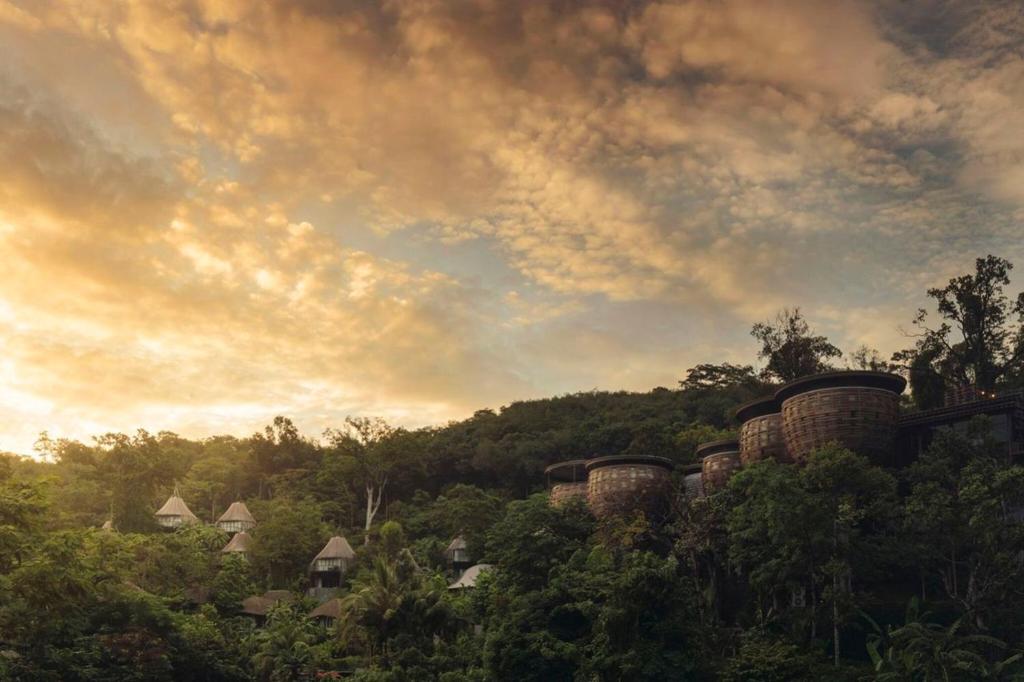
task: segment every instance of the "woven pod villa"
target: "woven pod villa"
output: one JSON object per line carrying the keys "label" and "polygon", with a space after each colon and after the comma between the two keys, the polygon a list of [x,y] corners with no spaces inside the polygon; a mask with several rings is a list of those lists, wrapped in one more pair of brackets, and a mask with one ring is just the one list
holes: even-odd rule
{"label": "woven pod villa", "polygon": [[628,517],[642,512],[648,519],[657,520],[663,518],[667,512],[672,491],[671,472],[674,464],[666,458],[644,455],[618,455],[595,458],[586,462],[588,478],[588,503],[594,515],[600,520],[616,516]]}
{"label": "woven pod villa", "polygon": [[839,371],[805,377],[786,384],[775,393],[775,399],[782,407],[782,427],[786,451],[795,462],[805,462],[812,451],[834,441],[869,458],[876,465],[895,465],[893,449],[899,418],[899,397],[906,385],[906,380],[899,375],[869,371]]}
{"label": "woven pod villa", "polygon": [[561,506],[571,499],[580,499],[586,501],[588,494],[588,477],[585,460],[577,459],[554,464],[544,469],[549,489],[549,498],[551,505],[557,507]]}
{"label": "woven pod villa", "polygon": [[701,444],[696,451],[697,456],[702,464],[702,489],[704,493],[710,493],[726,485],[729,479],[741,466],[739,441],[735,439],[725,439]]}
{"label": "woven pod villa", "polygon": [[780,405],[773,396],[768,396],[744,404],[736,410],[735,415],[740,424],[739,445],[740,462],[745,466],[755,462],[770,459],[780,462],[787,463],[792,461],[785,446]]}

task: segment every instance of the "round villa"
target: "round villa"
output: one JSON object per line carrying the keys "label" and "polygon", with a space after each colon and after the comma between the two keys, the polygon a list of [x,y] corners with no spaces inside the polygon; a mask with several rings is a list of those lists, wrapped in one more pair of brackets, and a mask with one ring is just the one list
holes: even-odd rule
{"label": "round villa", "polygon": [[588,477],[588,501],[593,514],[599,519],[643,513],[648,519],[659,520],[667,513],[672,489],[671,477],[672,461],[662,457],[643,455],[616,455],[596,458],[586,462]]}
{"label": "round villa", "polygon": [[695,452],[702,463],[702,478],[703,490],[707,495],[724,486],[735,472],[741,467],[739,448],[739,441],[735,439],[725,439],[701,444]]}
{"label": "round villa", "polygon": [[588,493],[588,478],[586,460],[578,459],[549,465],[544,471],[550,490],[550,503],[556,507],[561,506],[571,499],[581,499],[586,500]]}
{"label": "round villa", "polygon": [[795,462],[804,462],[812,451],[832,441],[867,457],[875,464],[889,464],[899,416],[899,397],[906,385],[906,379],[896,374],[868,371],[837,371],[805,377],[786,384],[775,393],[775,400],[781,405],[783,433],[787,452]]}
{"label": "round villa", "polygon": [[739,451],[741,463],[745,466],[755,462],[770,459],[785,463],[791,462],[785,443],[783,432],[781,408],[774,396],[767,396],[747,403],[739,407],[735,413],[736,419],[741,423],[739,439]]}

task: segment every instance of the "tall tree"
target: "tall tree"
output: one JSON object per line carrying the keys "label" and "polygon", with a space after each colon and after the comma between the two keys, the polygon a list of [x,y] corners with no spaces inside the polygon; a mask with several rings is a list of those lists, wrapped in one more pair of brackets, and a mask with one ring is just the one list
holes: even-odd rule
{"label": "tall tree", "polygon": [[928,312],[920,308],[913,323],[917,330],[915,347],[894,354],[894,359],[911,370],[912,389],[917,392],[915,380],[924,383],[939,375],[948,384],[973,385],[982,390],[994,390],[1002,385],[1019,381],[1024,360],[1024,291],[1012,300],[1003,293],[1013,266],[1011,261],[992,255],[976,259],[974,273],[952,278],[945,287],[928,289],[927,295],[934,300],[940,323],[934,327],[927,324]]}
{"label": "tall tree", "polygon": [[349,458],[354,473],[361,481],[366,494],[365,530],[369,531],[383,500],[391,471],[398,458],[399,442],[402,431],[391,426],[380,417],[347,417],[343,428],[325,430],[325,435],[339,455]]}
{"label": "tall tree", "polygon": [[779,311],[774,320],[755,323],[750,334],[762,344],[758,356],[767,363],[761,373],[764,379],[787,382],[806,375],[830,370],[829,360],[841,356],[842,352],[824,336],[814,334],[798,308]]}

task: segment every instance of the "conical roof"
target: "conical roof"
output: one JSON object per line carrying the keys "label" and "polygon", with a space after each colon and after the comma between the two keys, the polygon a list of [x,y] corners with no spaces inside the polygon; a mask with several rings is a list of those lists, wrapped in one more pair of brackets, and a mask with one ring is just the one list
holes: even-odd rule
{"label": "conical roof", "polygon": [[333,536],[319,553],[313,558],[313,563],[320,559],[343,559],[350,560],[355,558],[355,553],[346,539],[341,536]]}
{"label": "conical roof", "polygon": [[113,523],[112,519],[108,519],[101,525],[101,530],[106,531],[113,531],[114,529]]}
{"label": "conical roof", "polygon": [[311,618],[322,617],[335,620],[341,617],[341,599],[337,598],[332,598],[320,605],[307,615]]}
{"label": "conical roof", "polygon": [[224,513],[217,519],[217,523],[228,522],[247,522],[255,525],[255,521],[244,502],[237,501],[232,503]]}
{"label": "conical roof", "polygon": [[233,536],[227,544],[221,551],[224,553],[244,553],[249,551],[252,539],[250,535],[245,531],[241,531]]}
{"label": "conical roof", "polygon": [[445,551],[450,552],[460,550],[465,550],[469,547],[466,541],[461,535],[453,539]]}
{"label": "conical roof", "polygon": [[475,587],[480,574],[493,568],[491,564],[478,564],[468,568],[459,579],[452,583],[448,589],[453,590]]}
{"label": "conical roof", "polygon": [[155,516],[180,517],[187,522],[197,522],[198,518],[193,514],[184,501],[178,494],[177,487],[174,492],[160,509],[156,512]]}

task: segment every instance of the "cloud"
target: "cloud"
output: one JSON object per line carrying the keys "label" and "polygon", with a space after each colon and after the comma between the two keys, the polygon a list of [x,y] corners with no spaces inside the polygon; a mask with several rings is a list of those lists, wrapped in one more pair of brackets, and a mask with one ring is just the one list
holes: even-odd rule
{"label": "cloud", "polygon": [[[838,338],[895,348],[894,326],[920,304],[923,291],[988,249],[1020,259],[1019,222],[1024,218],[1020,18],[1013,5],[968,3],[662,2],[504,3],[487,0],[381,2],[26,2],[0,0],[0,253],[12,266],[0,295],[15,326],[2,333],[12,392],[3,404],[27,406],[26,429],[44,423],[132,427],[135,418],[209,429],[291,410],[312,424],[351,411],[387,411],[412,424],[467,414],[475,407],[560,389],[672,384],[688,364],[751,353],[745,327],[784,305],[800,305]],[[642,342],[612,328],[640,326],[637,310],[674,321],[685,334],[653,323]]]}

